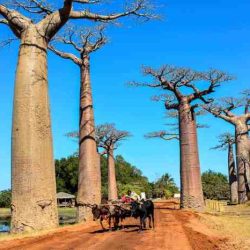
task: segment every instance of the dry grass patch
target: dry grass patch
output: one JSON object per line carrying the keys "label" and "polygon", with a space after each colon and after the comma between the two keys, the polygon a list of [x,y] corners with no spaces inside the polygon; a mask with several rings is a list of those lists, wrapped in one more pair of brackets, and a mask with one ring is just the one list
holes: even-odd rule
{"label": "dry grass patch", "polygon": [[216,230],[219,235],[230,238],[230,239],[235,247],[235,248],[232,249],[249,249],[250,243],[250,216],[236,215],[221,215],[201,214],[201,219],[204,223],[208,225],[208,227],[213,229]]}
{"label": "dry grass patch", "polygon": [[3,217],[5,217],[10,216],[11,212],[10,213],[10,208],[0,208],[0,218]]}

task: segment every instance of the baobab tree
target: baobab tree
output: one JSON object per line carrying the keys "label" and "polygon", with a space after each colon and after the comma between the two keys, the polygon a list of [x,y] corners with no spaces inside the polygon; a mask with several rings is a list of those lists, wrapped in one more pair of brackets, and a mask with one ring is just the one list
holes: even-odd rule
{"label": "baobab tree", "polygon": [[[216,117],[220,118],[234,126],[235,132],[236,156],[237,171],[238,187],[238,202],[243,203],[247,200],[247,196],[249,192],[250,188],[250,143],[248,134],[249,128],[248,123],[250,119],[249,105],[250,106],[250,91],[245,91],[242,93],[243,97],[241,98],[232,98],[234,97],[223,98],[218,102],[213,102],[208,105],[204,105],[203,108],[212,114]],[[239,115],[239,109],[242,108],[243,112]]]}
{"label": "baobab tree", "polygon": [[[206,96],[214,92],[217,87],[223,82],[230,80],[232,78],[225,73],[217,70],[211,70],[207,72],[200,72],[189,69],[170,66],[166,65],[157,70],[153,69],[150,67],[143,67],[143,72],[145,75],[153,78],[153,82],[143,83],[131,82],[130,84],[134,86],[144,86],[154,88],[158,88],[172,93],[172,95],[161,95],[158,99],[164,99],[166,110],[174,110],[178,111],[178,120],[180,148],[180,157],[181,195],[181,208],[191,208],[199,210],[204,208],[204,203],[201,181],[199,157],[197,141],[197,128],[195,110],[198,106],[198,100],[202,103],[207,103],[211,102],[211,98],[206,98]],[[202,90],[198,88],[199,84],[205,84],[206,81],[209,85]]]}
{"label": "baobab tree", "polygon": [[219,136],[219,145],[216,146],[211,149],[227,150],[228,152],[228,174],[230,193],[230,201],[233,205],[234,204],[238,202],[238,193],[237,176],[235,164],[234,155],[233,145],[235,144],[235,138],[229,133],[225,133]]}
{"label": "baobab tree", "polygon": [[80,205],[85,203],[96,204],[101,204],[101,187],[100,158],[97,152],[94,117],[92,91],[90,77],[90,54],[99,49],[106,43],[106,39],[103,34],[104,27],[101,26],[95,29],[78,29],[75,27],[69,27],[64,35],[55,37],[55,41],[60,42],[66,45],[71,45],[78,55],[59,50],[55,47],[54,43],[49,45],[49,49],[62,58],[70,60],[80,68],[80,92],[79,125],[79,132],[77,137],[79,138],[79,173],[78,178],[77,205],[77,221],[80,222],[93,219],[90,207]]}
{"label": "baobab tree", "polygon": [[[48,92],[47,67],[47,52],[48,44],[54,36],[69,20],[81,19],[93,21],[108,22],[126,16],[132,16],[141,17],[147,19],[155,17],[152,13],[149,3],[145,0],[135,0],[120,13],[102,14],[91,12],[89,5],[97,5],[100,1],[93,0],[64,0],[63,7],[55,9],[42,0],[12,0],[12,7],[7,7],[7,1],[0,1],[0,24],[6,25],[20,41],[18,60],[16,72],[13,115],[12,138],[12,210],[11,231],[14,232],[52,228],[58,226],[58,221],[56,199],[55,170],[54,165],[52,145],[51,125]],[[73,10],[75,6],[77,10]]]}
{"label": "baobab tree", "polygon": [[126,139],[127,138],[132,135],[129,132],[125,131],[117,130],[114,125],[115,124],[104,124],[96,127],[96,131],[97,141],[99,147],[104,149],[104,152],[101,154],[106,154],[107,156],[108,170],[108,199],[111,200],[116,200],[118,197],[117,185],[116,180],[115,163],[114,154],[114,150],[116,150],[119,145],[119,142]]}

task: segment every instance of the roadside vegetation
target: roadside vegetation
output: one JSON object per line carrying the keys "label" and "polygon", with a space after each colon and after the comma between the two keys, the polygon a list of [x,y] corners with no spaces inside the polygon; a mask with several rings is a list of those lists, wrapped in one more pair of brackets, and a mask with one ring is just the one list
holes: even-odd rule
{"label": "roadside vegetation", "polygon": [[11,202],[11,190],[2,190],[4,191],[0,191],[0,208],[10,208]]}
{"label": "roadside vegetation", "polygon": [[202,174],[202,184],[203,192],[205,199],[220,200],[229,200],[230,198],[229,185],[227,176],[219,172],[211,171],[213,170],[208,170]]}
{"label": "roadside vegetation", "polygon": [[[143,175],[142,171],[125,160],[120,154],[115,157],[115,165],[117,182],[118,192],[119,196],[128,192],[128,190],[132,190],[138,193],[145,192],[147,195],[147,197],[163,197],[168,198],[172,196],[179,191],[175,183],[173,178],[167,173],[163,175],[158,179],[154,182],[150,182],[147,177]],[[78,154],[74,154],[68,157],[59,159],[55,161],[56,169],[57,192],[65,192],[73,194],[76,194],[77,189],[78,159]],[[101,156],[101,163],[102,197],[106,200],[108,197],[108,171],[107,160],[105,156]]]}

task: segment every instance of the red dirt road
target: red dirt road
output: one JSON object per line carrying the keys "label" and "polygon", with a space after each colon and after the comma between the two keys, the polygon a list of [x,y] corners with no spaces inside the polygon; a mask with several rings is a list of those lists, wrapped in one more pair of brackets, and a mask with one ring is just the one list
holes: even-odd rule
{"label": "red dirt road", "polygon": [[90,223],[90,225],[68,227],[57,232],[38,237],[4,241],[0,242],[0,249],[37,250],[48,250],[61,249],[69,250],[73,249],[90,250],[156,250],[160,249],[169,250],[187,250],[191,249],[208,250],[224,249],[224,244],[226,240],[216,236],[200,222],[198,215],[190,212],[177,210],[174,209],[174,204],[166,203],[156,204],[155,216],[156,223],[154,230],[148,230],[138,233],[138,221],[131,219],[127,220],[125,229],[119,231],[107,232],[102,232],[99,225]]}

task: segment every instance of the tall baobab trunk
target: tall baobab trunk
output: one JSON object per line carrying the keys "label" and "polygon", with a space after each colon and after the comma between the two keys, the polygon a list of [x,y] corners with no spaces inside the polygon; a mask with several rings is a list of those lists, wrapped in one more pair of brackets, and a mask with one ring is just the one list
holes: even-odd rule
{"label": "tall baobab trunk", "polygon": [[113,148],[111,148],[108,153],[108,199],[111,200],[116,200],[118,197],[117,190],[116,175],[115,166],[115,162],[113,152]]}
{"label": "tall baobab trunk", "polygon": [[247,195],[249,195],[250,175],[249,157],[250,149],[248,134],[248,128],[245,122],[238,120],[238,121],[235,125],[236,150],[237,171],[238,179],[238,198],[239,203],[244,203],[247,199]]}
{"label": "tall baobab trunk", "polygon": [[17,232],[53,228],[58,226],[58,221],[56,197],[55,166],[54,168],[52,140],[47,77],[47,43],[35,26],[31,24],[22,34],[16,73],[14,106],[13,115],[12,140],[12,202],[11,209],[12,213],[11,226],[11,232]]}
{"label": "tall baobab trunk", "polygon": [[[83,63],[81,70],[81,79],[80,102],[79,147],[79,163],[78,190],[77,199],[78,203],[89,203],[93,204],[94,203],[99,204],[101,201],[100,162],[99,164],[100,159],[97,151],[97,147],[95,137],[95,130],[93,109],[92,94],[90,80],[90,73],[89,56],[84,54]],[[91,213],[91,209],[85,206],[78,206],[77,220],[80,222],[89,220],[92,218]]]}
{"label": "tall baobab trunk", "polygon": [[237,176],[235,167],[235,163],[233,151],[233,146],[230,142],[228,145],[228,165],[229,177],[230,195],[230,199],[231,203],[237,203],[238,201],[238,191]]}
{"label": "tall baobab trunk", "polygon": [[181,208],[194,208],[200,210],[202,210],[204,206],[204,202],[203,197],[200,171],[199,157],[198,153],[197,136],[196,124],[195,115],[190,106],[190,105],[185,97],[180,101],[179,108],[179,118],[180,150],[181,168],[180,166],[181,186]]}

